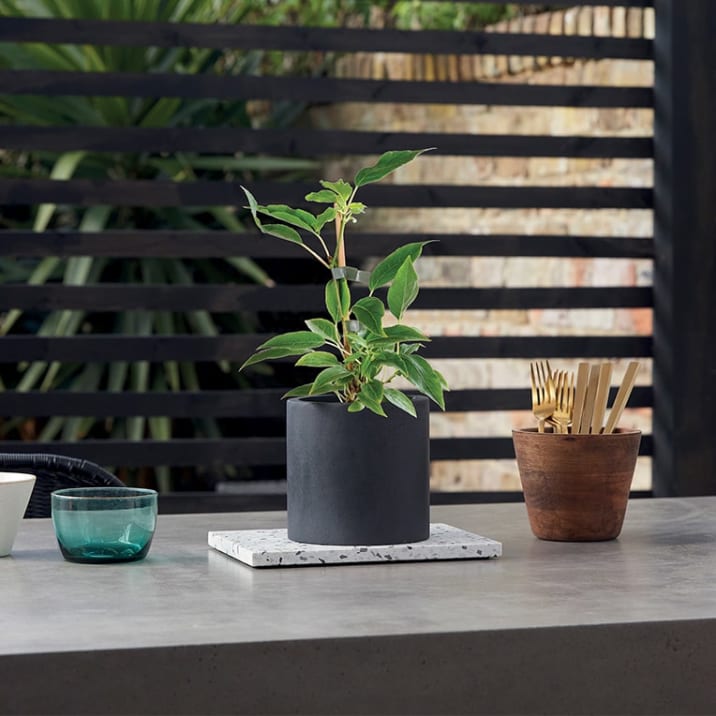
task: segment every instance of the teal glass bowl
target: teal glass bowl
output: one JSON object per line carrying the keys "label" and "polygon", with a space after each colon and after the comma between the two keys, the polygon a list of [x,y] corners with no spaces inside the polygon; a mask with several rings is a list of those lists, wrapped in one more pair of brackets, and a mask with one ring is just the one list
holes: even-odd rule
{"label": "teal glass bowl", "polygon": [[53,524],[60,549],[65,559],[72,562],[89,563],[111,563],[141,560],[147,555],[155,532],[157,511],[157,492],[149,489],[122,487],[85,487],[56,490],[51,496],[51,511]]}

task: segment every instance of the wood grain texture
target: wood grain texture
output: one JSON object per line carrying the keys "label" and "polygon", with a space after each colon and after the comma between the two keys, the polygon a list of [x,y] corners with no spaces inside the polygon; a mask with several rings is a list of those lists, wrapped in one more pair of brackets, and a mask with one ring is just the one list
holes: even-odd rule
{"label": "wood grain texture", "polygon": [[641,432],[637,430],[621,430],[608,435],[600,434],[576,435],[572,434],[538,433],[533,430],[513,430],[513,441],[531,529],[537,538],[558,541],[597,541],[615,539],[621,531],[640,444]]}

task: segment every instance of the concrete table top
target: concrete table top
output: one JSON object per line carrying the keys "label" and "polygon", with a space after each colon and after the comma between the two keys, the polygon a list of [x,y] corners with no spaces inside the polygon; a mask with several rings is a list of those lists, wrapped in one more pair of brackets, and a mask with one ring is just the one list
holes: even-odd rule
{"label": "concrete table top", "polygon": [[601,543],[551,543],[532,537],[523,504],[465,505],[433,508],[430,518],[501,541],[504,552],[499,560],[380,564],[254,570],[206,546],[208,531],[285,527],[284,513],[160,515],[155,540],[143,562],[111,565],[72,564],[61,559],[49,520],[24,521],[11,557],[0,559],[0,713],[716,713],[716,498],[631,500],[620,539]]}

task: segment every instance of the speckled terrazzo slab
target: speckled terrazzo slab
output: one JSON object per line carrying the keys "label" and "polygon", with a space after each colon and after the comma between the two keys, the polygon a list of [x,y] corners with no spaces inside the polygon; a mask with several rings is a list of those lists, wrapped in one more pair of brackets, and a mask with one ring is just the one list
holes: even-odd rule
{"label": "speckled terrazzo slab", "polygon": [[227,555],[253,567],[301,566],[375,562],[424,561],[463,559],[483,559],[499,557],[503,551],[501,543],[446,524],[431,524],[430,537],[424,541],[406,544],[373,546],[346,546],[303,544],[288,539],[286,529],[264,529],[208,532],[208,544]]}

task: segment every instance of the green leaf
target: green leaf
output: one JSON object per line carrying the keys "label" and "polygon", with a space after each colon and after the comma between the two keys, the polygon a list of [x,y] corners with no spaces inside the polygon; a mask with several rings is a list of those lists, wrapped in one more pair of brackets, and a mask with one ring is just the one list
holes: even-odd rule
{"label": "green leaf", "polygon": [[313,383],[310,391],[310,395],[314,395],[341,390],[352,378],[352,374],[341,365],[337,366],[327,367],[320,372]]}
{"label": "green leaf", "polygon": [[296,354],[311,350],[323,345],[324,341],[322,337],[310,331],[294,331],[272,337],[258,347],[258,350],[263,350],[271,348],[285,348],[295,350]]}
{"label": "green leaf", "polygon": [[311,192],[305,196],[305,200],[316,203],[322,203],[335,204],[337,197],[335,193],[329,190],[324,189],[316,192]]}
{"label": "green leaf", "polygon": [[403,356],[405,367],[405,377],[417,388],[433,400],[444,410],[445,406],[443,392],[445,386],[444,379],[438,372],[433,369],[425,359],[417,355],[412,354]]}
{"label": "green leaf", "polygon": [[342,179],[340,179],[334,182],[323,180],[320,181],[321,186],[333,192],[342,199],[343,203],[347,202],[353,191],[353,187]]}
{"label": "green leaf", "polygon": [[260,220],[258,216],[258,212],[259,206],[255,198],[251,192],[242,185],[241,188],[246,196],[249,204],[249,208],[255,223],[260,230],[262,225]]}
{"label": "green leaf", "polygon": [[[303,241],[297,231],[288,226],[281,224],[271,224],[263,225],[258,215],[260,213],[267,213],[270,217],[272,214],[266,208],[259,205],[253,195],[245,187],[241,186],[247,198],[252,216],[256,225],[262,233],[270,235],[299,244],[303,244]],[[287,220],[285,217],[279,217],[283,220]],[[289,207],[286,207],[291,211]]]}
{"label": "green leaf", "polygon": [[352,202],[349,206],[350,213],[354,215],[359,215],[364,213],[366,209],[366,205],[360,202]]}
{"label": "green leaf", "polygon": [[372,380],[362,385],[358,397],[359,400],[372,412],[383,417],[387,417],[381,404],[383,397],[383,384],[377,380]]}
{"label": "green leaf", "polygon": [[324,351],[314,351],[303,355],[296,361],[295,365],[297,366],[321,368],[334,366],[338,365],[338,359],[334,354]]}
{"label": "green leaf", "polygon": [[356,188],[371,183],[379,181],[400,167],[414,160],[415,158],[429,149],[422,149],[420,150],[409,150],[389,151],[383,154],[374,165],[362,169],[357,173],[354,181]]}
{"label": "green leaf", "polygon": [[400,247],[391,253],[376,265],[371,274],[369,285],[371,293],[378,288],[391,282],[407,258],[409,258],[414,262],[421,255],[423,246],[432,242],[413,242]]}
{"label": "green leaf", "polygon": [[326,284],[325,293],[325,303],[329,314],[335,323],[341,322],[348,314],[351,300],[350,291],[347,281],[344,279],[339,280],[333,279]]}
{"label": "green leaf", "polygon": [[384,396],[387,401],[408,413],[414,417],[417,417],[416,409],[411,399],[402,392],[395,389],[386,388],[384,391]]}
{"label": "green leaf", "polygon": [[311,332],[316,334],[322,337],[326,340],[335,343],[340,343],[340,337],[337,329],[334,323],[322,318],[305,320],[305,323]]}
{"label": "green leaf", "polygon": [[399,347],[401,355],[408,355],[414,353],[420,349],[424,345],[421,343],[409,343],[401,343]]}
{"label": "green leaf", "polygon": [[299,244],[303,244],[303,240],[296,230],[283,224],[265,224],[260,227],[261,231],[266,234]]}
{"label": "green leaf", "polygon": [[359,400],[356,400],[348,404],[347,411],[351,413],[356,413],[361,411],[365,409],[365,405]]}
{"label": "green leaf", "polygon": [[429,342],[431,339],[420,331],[412,327],[404,325],[393,325],[385,328],[385,336],[393,342],[397,343],[407,341],[425,341]]}
{"label": "green leaf", "polygon": [[304,210],[298,209],[294,209],[286,205],[269,205],[267,206],[261,206],[257,207],[258,212],[300,228],[311,232],[315,231],[316,216]]}
{"label": "green leaf", "polygon": [[388,305],[392,314],[400,321],[405,311],[413,302],[418,294],[418,277],[410,258],[406,258],[404,262],[397,272],[393,281],[388,290],[387,299]]}
{"label": "green leaf", "polygon": [[358,320],[367,328],[372,332],[380,335],[384,335],[384,330],[382,326],[382,319],[385,313],[385,308],[381,300],[375,297],[368,296],[358,300],[353,306],[351,310]]}
{"label": "green leaf", "polygon": [[371,360],[371,363],[376,373],[383,367],[389,366],[398,370],[401,374],[405,375],[406,371],[406,366],[402,356],[396,353],[389,351],[381,351],[374,354]]}
{"label": "green leaf", "polygon": [[[298,354],[295,350],[287,348],[269,348],[271,349],[257,351],[242,364],[239,370],[240,371],[249,366],[266,360],[281,358]],[[299,353],[303,353],[305,351],[299,351]]]}
{"label": "green leaf", "polygon": [[297,397],[305,397],[309,395],[313,383],[306,383],[298,386],[290,390],[283,394],[282,398]]}
{"label": "green leaf", "polygon": [[330,207],[321,212],[316,218],[315,216],[316,221],[315,226],[317,234],[320,232],[326,223],[330,222],[335,220],[336,216],[336,211],[334,207]]}
{"label": "green leaf", "polygon": [[[75,151],[62,154],[57,160],[50,174],[50,178],[56,180],[67,180],[71,178],[80,163],[87,156],[87,151]],[[45,230],[49,224],[57,207],[57,204],[43,204],[38,208],[33,227],[33,231],[40,232]]]}

